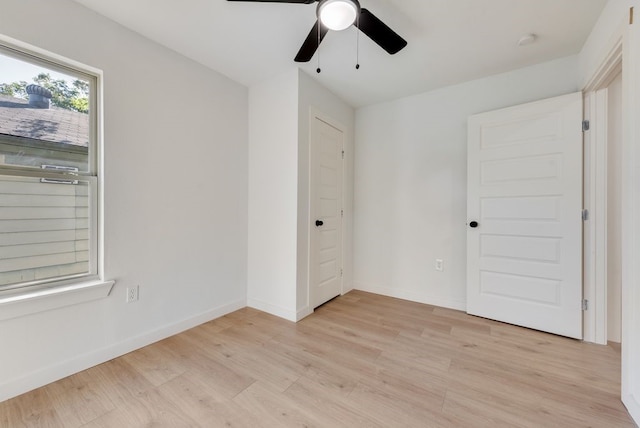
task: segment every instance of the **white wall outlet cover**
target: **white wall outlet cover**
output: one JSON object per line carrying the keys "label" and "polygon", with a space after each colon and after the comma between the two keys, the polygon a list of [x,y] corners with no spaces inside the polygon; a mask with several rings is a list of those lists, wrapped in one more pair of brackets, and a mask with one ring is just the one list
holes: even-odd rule
{"label": "white wall outlet cover", "polygon": [[140,286],[136,285],[135,286],[127,288],[126,301],[128,303],[133,302],[138,300],[139,296],[139,287]]}

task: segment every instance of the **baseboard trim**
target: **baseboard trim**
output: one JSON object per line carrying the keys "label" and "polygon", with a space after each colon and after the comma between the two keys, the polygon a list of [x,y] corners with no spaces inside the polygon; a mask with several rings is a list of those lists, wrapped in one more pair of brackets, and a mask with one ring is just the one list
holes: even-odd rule
{"label": "baseboard trim", "polygon": [[246,307],[246,301],[242,299],[218,307],[183,320],[148,332],[104,348],[81,355],[77,357],[39,370],[9,381],[0,384],[0,402],[4,401],[95,366],[133,351],[225,315],[234,311]]}
{"label": "baseboard trim", "polygon": [[297,312],[293,311],[255,299],[247,299],[247,306],[270,314],[293,322],[297,322]]}
{"label": "baseboard trim", "polygon": [[353,283],[354,289],[406,300],[457,310],[466,311],[466,302],[462,302],[434,297],[426,293],[422,293],[394,288],[378,286],[355,281]]}
{"label": "baseboard trim", "polygon": [[633,394],[629,394],[622,397],[623,404],[625,405],[630,415],[638,426],[640,426],[640,400]]}
{"label": "baseboard trim", "polygon": [[342,295],[346,294],[351,291],[354,290],[354,286],[352,281],[347,282],[349,283],[344,283],[343,286]]}
{"label": "baseboard trim", "polygon": [[314,310],[308,306],[298,310],[297,313],[296,318],[296,322],[297,322],[310,315],[314,312]]}

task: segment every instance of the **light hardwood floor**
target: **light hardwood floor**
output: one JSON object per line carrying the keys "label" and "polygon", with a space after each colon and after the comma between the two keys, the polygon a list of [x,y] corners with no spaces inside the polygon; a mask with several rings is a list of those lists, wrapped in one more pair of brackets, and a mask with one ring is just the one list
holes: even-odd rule
{"label": "light hardwood floor", "polygon": [[170,338],[0,404],[0,427],[139,427],[144,426],[265,427],[635,427],[620,401],[620,352],[612,347],[593,345],[478,318],[456,311],[354,291],[327,304],[297,325],[251,309],[243,309]]}

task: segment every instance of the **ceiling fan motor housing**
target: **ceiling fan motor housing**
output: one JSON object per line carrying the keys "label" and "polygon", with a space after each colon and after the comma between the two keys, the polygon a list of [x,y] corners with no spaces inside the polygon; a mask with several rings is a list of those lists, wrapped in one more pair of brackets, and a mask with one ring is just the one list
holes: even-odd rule
{"label": "ceiling fan motor housing", "polygon": [[326,28],[336,31],[340,31],[350,27],[355,21],[360,14],[361,8],[358,0],[319,0],[316,12],[318,18]]}

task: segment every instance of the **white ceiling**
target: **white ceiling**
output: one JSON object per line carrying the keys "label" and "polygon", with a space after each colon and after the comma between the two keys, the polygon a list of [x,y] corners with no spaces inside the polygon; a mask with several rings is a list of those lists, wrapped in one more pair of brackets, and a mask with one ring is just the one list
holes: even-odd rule
{"label": "white ceiling", "polygon": [[[360,0],[361,6],[367,8],[408,41],[408,46],[396,55],[389,55],[361,33],[359,54],[360,70],[355,70],[357,30],[353,27],[341,32],[330,32],[319,48],[321,74],[316,73],[318,54],[302,68],[351,105],[357,107],[397,98],[578,53],[607,0]],[[225,0],[75,0],[87,7],[151,39],[248,86],[282,73],[298,65],[292,60],[316,20],[315,5],[248,2],[229,2]],[[534,33],[539,36],[535,44],[519,47],[516,42],[526,33]]]}

